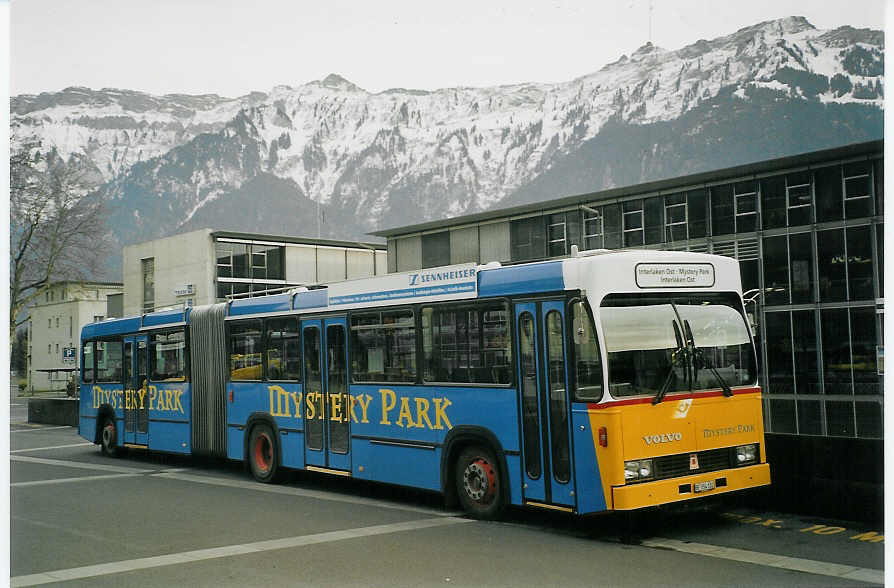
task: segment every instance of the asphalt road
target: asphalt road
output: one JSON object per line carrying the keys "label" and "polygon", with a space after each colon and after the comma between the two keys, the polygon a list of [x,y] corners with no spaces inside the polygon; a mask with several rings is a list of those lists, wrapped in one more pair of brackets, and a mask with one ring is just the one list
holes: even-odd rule
{"label": "asphalt road", "polygon": [[577,518],[551,513],[510,510],[501,522],[477,522],[444,508],[437,495],[322,475],[294,474],[282,485],[262,485],[253,481],[236,463],[131,452],[119,459],[105,458],[70,427],[36,426],[17,422],[11,406],[11,582],[14,587],[58,583],[68,586],[415,586],[857,586],[883,582],[883,540],[881,530],[844,522],[754,512],[727,505],[708,511],[649,516],[638,523],[638,545],[619,542],[623,521],[613,516]]}

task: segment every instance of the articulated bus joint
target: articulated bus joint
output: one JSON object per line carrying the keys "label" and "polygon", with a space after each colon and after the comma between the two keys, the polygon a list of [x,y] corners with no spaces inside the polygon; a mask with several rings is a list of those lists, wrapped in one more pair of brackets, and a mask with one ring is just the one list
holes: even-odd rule
{"label": "articulated bus joint", "polygon": [[754,465],[693,475],[622,486],[612,487],[613,506],[614,510],[631,510],[718,495],[736,491],[768,485],[771,481],[769,463],[763,463]]}

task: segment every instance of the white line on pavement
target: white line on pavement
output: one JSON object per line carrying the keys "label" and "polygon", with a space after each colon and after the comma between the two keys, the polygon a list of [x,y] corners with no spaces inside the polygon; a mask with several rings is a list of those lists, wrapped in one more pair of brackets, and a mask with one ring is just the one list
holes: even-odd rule
{"label": "white line on pavement", "polygon": [[654,538],[641,541],[642,546],[670,549],[675,551],[767,566],[814,574],[880,584],[884,584],[884,571],[847,565],[819,561],[719,546],[661,538]]}
{"label": "white line on pavement", "polygon": [[12,450],[10,452],[11,454],[27,452],[65,448],[76,447],[88,445],[95,445],[89,441],[81,443],[62,445],[43,447]]}
{"label": "white line on pavement", "polygon": [[353,496],[341,495],[333,492],[310,490],[286,486],[274,486],[251,481],[227,479],[214,477],[175,473],[166,470],[154,476],[185,481],[280,494],[338,502],[370,506],[404,511],[417,512],[422,514],[448,517],[457,515],[459,512],[445,512],[433,509],[397,504],[390,502]]}
{"label": "white line on pavement", "polygon": [[79,477],[63,478],[22,482],[12,483],[9,486],[15,488],[32,486],[51,485],[78,482],[105,480],[117,478],[139,477],[141,474],[132,473],[128,474],[113,474],[92,476],[88,475]]}
{"label": "white line on pavement", "polygon": [[435,518],[351,529],[219,547],[165,555],[128,560],[19,576],[11,578],[11,586],[20,587],[75,580],[128,572],[171,565],[196,562],[219,558],[314,545],[339,541],[423,529],[433,527],[473,522],[469,519],[453,517],[439,517]]}
{"label": "white line on pavement", "polygon": [[[53,427],[38,427],[27,429],[21,429],[11,430],[10,433],[38,432],[59,429],[69,429],[74,427],[68,426],[55,426]],[[15,423],[18,424],[27,424],[25,423]]]}
{"label": "white line on pavement", "polygon": [[152,473],[158,470],[148,469],[133,468],[103,464],[99,464],[62,460],[50,459],[16,455],[11,455],[9,460],[13,461],[33,463],[71,468],[86,469],[119,473],[124,473],[145,474]]}

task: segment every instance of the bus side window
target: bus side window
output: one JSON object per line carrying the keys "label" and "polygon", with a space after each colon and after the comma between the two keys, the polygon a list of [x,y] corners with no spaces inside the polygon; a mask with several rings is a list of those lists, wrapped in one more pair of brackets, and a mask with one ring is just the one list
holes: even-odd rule
{"label": "bus side window", "polygon": [[150,380],[155,381],[186,381],[186,356],[185,331],[181,330],[159,333],[153,333],[150,337]]}
{"label": "bus side window", "polygon": [[83,382],[88,384],[93,382],[94,370],[94,341],[84,343],[82,350],[81,371],[82,369]]}
{"label": "bus side window", "polygon": [[584,302],[579,300],[571,302],[572,312],[572,333],[575,367],[575,398],[581,401],[598,401],[603,396],[603,389],[601,355],[597,340],[593,321]]}
{"label": "bus side window", "polygon": [[229,324],[230,352],[230,381],[261,381],[263,376],[262,354],[263,341],[262,320],[247,320]]}

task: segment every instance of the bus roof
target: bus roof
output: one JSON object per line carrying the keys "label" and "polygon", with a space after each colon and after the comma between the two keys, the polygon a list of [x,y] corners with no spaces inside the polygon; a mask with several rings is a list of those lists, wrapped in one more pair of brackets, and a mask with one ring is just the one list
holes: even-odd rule
{"label": "bus roof", "polygon": [[[635,291],[648,288],[717,287],[734,290],[740,288],[738,272],[727,269],[737,264],[734,259],[709,254],[652,250],[593,250],[574,253],[568,258],[505,266],[495,263],[479,265],[473,263],[422,269],[327,284],[313,289],[301,288],[287,293],[233,300],[227,303],[226,318],[241,318],[302,311],[322,311],[379,307],[385,304],[406,304],[532,294],[541,294],[589,288],[592,293],[594,272],[604,270],[610,280],[599,279],[599,290]],[[189,323],[189,308],[159,311],[136,317],[112,319],[86,325],[82,332],[82,339],[92,338]],[[710,269],[692,286],[684,282],[674,284],[669,274],[684,267],[698,270],[700,265]]]}

